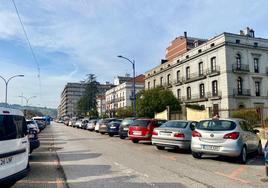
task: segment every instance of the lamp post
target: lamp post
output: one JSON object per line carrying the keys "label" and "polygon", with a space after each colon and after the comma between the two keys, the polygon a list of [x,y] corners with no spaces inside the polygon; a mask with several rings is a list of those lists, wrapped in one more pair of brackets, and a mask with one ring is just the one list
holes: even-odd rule
{"label": "lamp post", "polygon": [[[29,100],[37,97],[35,96],[28,97],[28,98],[22,95],[17,97],[20,97],[26,100],[26,106],[27,107],[29,103]],[[25,109],[25,115],[27,118],[27,108],[26,108]]]}
{"label": "lamp post", "polygon": [[120,55],[116,57],[121,58],[122,58],[126,60],[132,64],[133,72],[133,86],[132,84],[133,88],[133,114],[135,118],[136,116],[136,88],[135,73],[135,60],[131,61],[130,59],[125,57],[121,55]]}
{"label": "lamp post", "polygon": [[24,77],[24,75],[15,75],[7,79],[3,78],[5,77],[0,76],[1,80],[2,78],[5,83],[5,88],[6,86],[5,91],[5,103],[7,107],[7,98],[8,84],[10,81],[12,79],[16,77]]}

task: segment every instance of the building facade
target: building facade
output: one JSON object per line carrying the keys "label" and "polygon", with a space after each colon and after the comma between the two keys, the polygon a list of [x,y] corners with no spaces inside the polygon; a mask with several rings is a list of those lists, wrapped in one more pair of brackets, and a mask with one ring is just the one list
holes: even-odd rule
{"label": "building facade", "polygon": [[148,89],[161,85],[171,90],[180,101],[185,104],[197,104],[202,105],[207,108],[211,108],[214,114],[220,113],[221,117],[228,117],[230,109],[258,107],[259,106],[268,106],[268,39],[256,38],[253,30],[248,28],[239,34],[223,33],[214,37],[199,45],[195,45],[192,49],[146,72],[145,77],[145,88]]}
{"label": "building facade", "polygon": [[[131,79],[130,81],[122,83],[111,89],[107,91],[105,95],[106,105],[106,113],[111,117],[113,117],[114,116],[117,109],[132,106],[133,98],[133,83]],[[136,84],[135,83],[136,93],[144,89],[144,75],[140,75],[135,78]]]}

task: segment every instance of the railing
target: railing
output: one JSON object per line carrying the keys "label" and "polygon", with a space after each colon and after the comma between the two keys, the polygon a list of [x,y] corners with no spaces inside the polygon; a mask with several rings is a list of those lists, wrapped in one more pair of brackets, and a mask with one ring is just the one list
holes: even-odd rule
{"label": "railing", "polygon": [[216,91],[214,92],[208,92],[207,94],[209,99],[210,98],[218,98],[222,96],[222,95],[221,91]]}
{"label": "railing", "polygon": [[179,77],[179,78],[174,80],[173,83],[175,85],[182,85],[184,82],[184,78],[183,77]]}
{"label": "railing", "polygon": [[249,67],[249,65],[245,64],[233,64],[232,67],[233,72],[250,72]]}
{"label": "railing", "polygon": [[220,66],[216,66],[216,67],[212,69],[212,68],[207,70],[207,75],[213,75],[220,74]]}
{"label": "railing", "polygon": [[193,102],[204,101],[208,100],[207,93],[204,93],[204,95],[196,94],[198,95],[192,95],[189,97],[185,96],[187,97],[181,97],[180,100],[184,102]]}
{"label": "railing", "polygon": [[185,83],[191,82],[197,80],[201,79],[206,78],[206,76],[205,71],[201,74],[197,73],[193,73],[185,77]]}
{"label": "railing", "polygon": [[233,90],[234,96],[251,96],[251,90],[249,89],[242,89],[240,90],[236,88],[234,89]]}

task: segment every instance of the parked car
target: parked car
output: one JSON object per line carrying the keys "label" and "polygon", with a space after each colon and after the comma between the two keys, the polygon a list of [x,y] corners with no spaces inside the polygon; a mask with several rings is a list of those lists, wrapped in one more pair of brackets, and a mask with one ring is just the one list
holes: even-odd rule
{"label": "parked car", "polygon": [[203,154],[210,154],[226,156],[231,157],[237,157],[240,163],[246,163],[248,154],[254,152],[261,154],[262,152],[262,147],[261,142],[257,134],[258,130],[254,130],[248,122],[242,119],[229,118],[231,119],[208,119],[200,121],[196,126],[196,129],[192,133],[192,140],[191,144],[192,154],[194,158],[200,159]]}
{"label": "parked car", "polygon": [[82,119],[82,122],[81,127],[82,129],[86,129],[87,127],[88,121],[89,123],[89,118],[86,118]]}
{"label": "parked car", "polygon": [[128,133],[129,127],[133,122],[136,118],[125,118],[121,123],[119,129],[119,133],[118,131],[119,137],[122,139],[126,139],[124,138],[128,137]]}
{"label": "parked car", "polygon": [[196,123],[198,123],[194,121],[174,120],[173,121],[169,121],[163,124],[159,127],[154,129],[152,135],[152,144],[156,146],[156,148],[160,150],[164,150],[165,148],[166,147],[176,149],[176,148],[183,149],[190,149],[191,143],[192,132],[195,128]]}
{"label": "parked car", "polygon": [[117,120],[110,122],[107,126],[107,131],[109,136],[112,137],[115,135],[118,135],[120,125],[122,121],[123,120]]}
{"label": "parked car", "polygon": [[31,129],[35,130],[38,134],[40,131],[39,127],[38,126],[38,125],[35,120],[26,120],[26,122],[28,130]]}
{"label": "parked car", "polygon": [[38,134],[36,130],[31,128],[28,128],[28,136],[30,144],[30,152],[31,154],[33,150],[38,148],[40,146],[40,142],[38,138]]}
{"label": "parked car", "polygon": [[264,152],[265,164],[266,172],[266,176],[268,176],[268,138],[265,146],[264,148]]}
{"label": "parked car", "polygon": [[131,139],[133,143],[137,143],[141,140],[151,141],[153,130],[155,128],[161,126],[164,122],[165,124],[166,120],[153,119],[145,118],[137,118],[139,119],[135,119],[131,125],[129,126],[129,130],[128,135],[130,139]]}
{"label": "parked car", "polygon": [[102,124],[102,123],[104,119],[99,119],[101,120],[98,120],[94,129],[97,133],[99,132],[100,124]]}
{"label": "parked car", "polygon": [[82,120],[77,120],[74,125],[74,127],[78,128],[82,128]]}
{"label": "parked car", "polygon": [[118,120],[114,118],[108,118],[104,119],[101,123],[99,127],[99,133],[103,134],[107,133],[108,129],[107,128],[108,124],[113,121],[114,121]]}
{"label": "parked car", "polygon": [[68,126],[75,127],[75,122],[76,124],[77,119],[78,118],[74,117],[70,119],[68,123]]}
{"label": "parked car", "polygon": [[23,114],[20,110],[13,109],[0,107],[0,156],[1,161],[0,170],[0,183],[1,187],[8,187],[13,185],[17,181],[25,177],[29,170],[29,142],[27,134],[28,134],[27,129],[26,121]]}
{"label": "parked car", "polygon": [[38,126],[38,127],[40,130],[41,131],[46,128],[46,120],[44,118],[40,117],[33,117],[32,120],[35,120]]}
{"label": "parked car", "polygon": [[65,125],[68,126],[69,126],[69,122],[70,120],[69,119],[65,119],[64,122]]}
{"label": "parked car", "polygon": [[96,119],[92,119],[94,120],[89,120],[89,123],[88,121],[86,129],[91,131],[95,130],[96,123],[99,121]]}

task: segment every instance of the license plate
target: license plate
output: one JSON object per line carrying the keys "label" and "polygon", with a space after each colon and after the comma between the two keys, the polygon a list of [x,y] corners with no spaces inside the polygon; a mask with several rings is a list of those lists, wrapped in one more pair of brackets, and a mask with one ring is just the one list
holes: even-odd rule
{"label": "license plate", "polygon": [[12,162],[13,158],[14,157],[7,157],[5,158],[1,158],[0,161],[0,166],[3,166],[8,164]]}
{"label": "license plate", "polygon": [[218,151],[219,151],[220,147],[218,146],[207,145],[203,145],[203,149],[207,150]]}
{"label": "license plate", "polygon": [[114,129],[117,127],[112,126],[109,128]]}
{"label": "license plate", "polygon": [[141,131],[133,131],[133,135],[141,135]]}
{"label": "license plate", "polygon": [[160,133],[161,136],[171,136],[171,133]]}
{"label": "license plate", "polygon": [[128,131],[130,129],[126,128],[123,128],[123,130]]}

